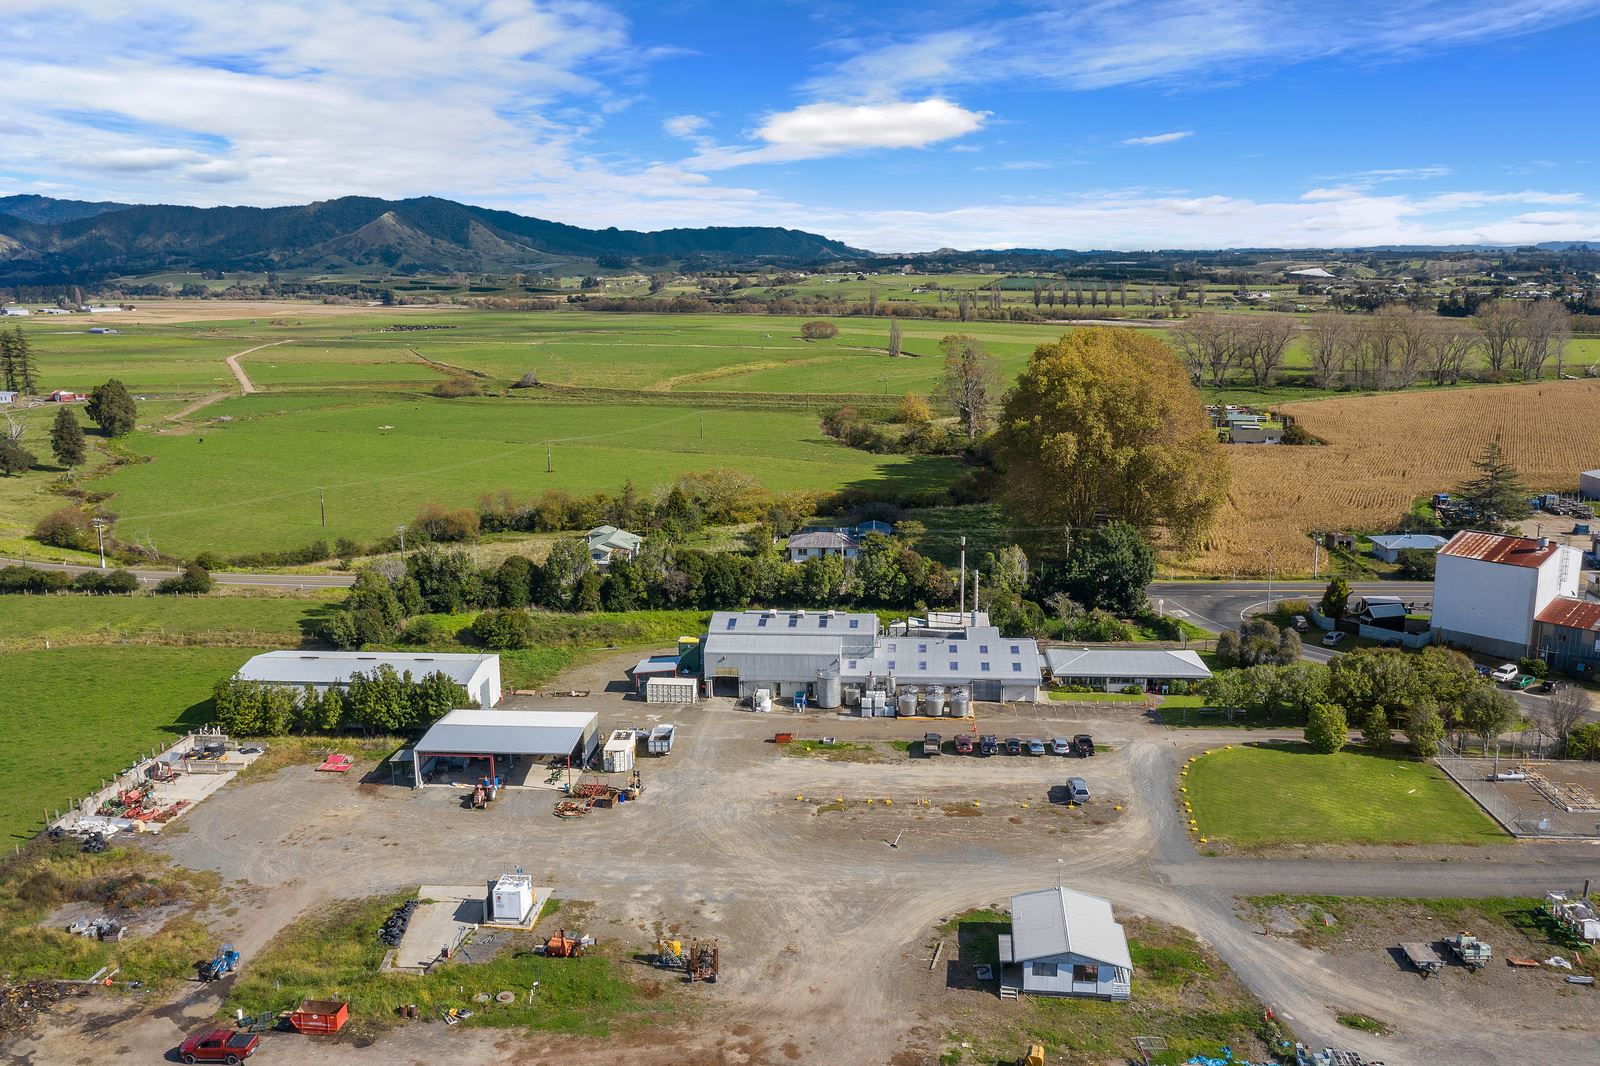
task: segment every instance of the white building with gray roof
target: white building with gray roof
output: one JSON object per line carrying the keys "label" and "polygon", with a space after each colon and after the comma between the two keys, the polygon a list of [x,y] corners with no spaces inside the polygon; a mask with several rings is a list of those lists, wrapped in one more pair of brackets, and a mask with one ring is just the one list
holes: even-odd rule
{"label": "white building with gray roof", "polygon": [[441,673],[466,690],[473,701],[481,708],[493,708],[502,698],[499,656],[424,652],[402,653],[359,651],[305,651],[291,650],[270,652],[255,656],[243,665],[235,676],[240,680],[300,689],[308,686],[318,691],[347,688],[353,675],[359,672],[368,677],[381,666],[388,666],[402,676],[408,673],[415,682],[435,673]]}
{"label": "white building with gray roof", "polygon": [[1147,690],[1158,690],[1176,680],[1194,684],[1210,678],[1211,672],[1196,651],[1177,649],[1129,647],[1051,648],[1044,653],[1053,679],[1059,684],[1076,685],[1113,692],[1132,685]]}
{"label": "white building with gray roof", "polygon": [[1116,922],[1109,900],[1059,886],[1012,896],[1012,932],[998,935],[1002,994],[1022,992],[1046,995],[1094,998],[1120,1001],[1130,999],[1133,966],[1123,926]]}

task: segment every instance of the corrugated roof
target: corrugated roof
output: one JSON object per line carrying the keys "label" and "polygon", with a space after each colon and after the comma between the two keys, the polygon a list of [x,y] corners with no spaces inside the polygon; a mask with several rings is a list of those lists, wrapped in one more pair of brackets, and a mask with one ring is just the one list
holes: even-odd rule
{"label": "corrugated roof", "polygon": [[787,542],[789,548],[814,548],[843,549],[859,547],[859,540],[853,535],[830,531],[812,531],[792,535]]}
{"label": "corrugated roof", "polygon": [[1430,534],[1407,533],[1409,534],[1376,535],[1368,538],[1374,545],[1391,550],[1437,550],[1448,542],[1441,536]]}
{"label": "corrugated roof", "polygon": [[1483,532],[1461,531],[1453,536],[1447,544],[1439,550],[1439,554],[1493,563],[1537,568],[1557,552],[1559,545],[1549,540],[1542,548],[1536,539]]}
{"label": "corrugated roof", "polygon": [[1184,679],[1207,679],[1212,675],[1196,651],[1175,649],[1113,648],[1051,648],[1045,653],[1051,672],[1055,677],[1130,677]]}
{"label": "corrugated roof", "polygon": [[463,709],[449,712],[429,729],[414,749],[420,754],[507,754],[555,756],[569,754],[595,726],[598,717],[592,712],[566,711],[519,711]]}
{"label": "corrugated roof", "polygon": [[880,640],[871,656],[843,657],[840,674],[845,681],[862,680],[870,676],[881,678],[891,674],[902,684],[967,684],[980,681],[993,681],[1037,687],[1041,676],[1038,646],[1033,639],[1002,637],[997,627],[970,627],[962,634],[933,631]]}
{"label": "corrugated roof", "polygon": [[468,686],[483,665],[492,662],[498,675],[498,655],[441,653],[329,652],[276,651],[255,656],[242,666],[236,676],[241,680],[290,685],[314,685],[346,684],[353,673],[370,674],[380,666],[389,665],[398,673],[410,672],[415,681],[434,673],[442,673],[458,684]]}
{"label": "corrugated roof", "polygon": [[1105,964],[1132,969],[1132,964],[1123,927],[1115,921],[1110,901],[1063,887],[1018,894],[1012,897],[1012,957],[1018,962],[1070,953]]}
{"label": "corrugated roof", "polygon": [[1537,621],[1567,628],[1600,631],[1600,602],[1563,597],[1555,597],[1536,616]]}
{"label": "corrugated roof", "polygon": [[781,611],[747,610],[740,612],[718,611],[713,614],[709,629],[709,634],[733,633],[775,637],[826,633],[868,638],[875,637],[879,631],[879,620],[876,614],[835,611]]}
{"label": "corrugated roof", "polygon": [[632,672],[637,676],[645,676],[661,674],[670,675],[676,674],[680,662],[679,657],[675,656],[652,656],[642,660],[634,667]]}

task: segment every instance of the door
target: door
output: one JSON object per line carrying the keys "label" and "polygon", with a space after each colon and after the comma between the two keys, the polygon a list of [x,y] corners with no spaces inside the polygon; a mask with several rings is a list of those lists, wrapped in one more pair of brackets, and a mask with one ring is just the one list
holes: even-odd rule
{"label": "door", "polygon": [[1075,994],[1094,994],[1098,991],[1099,973],[1099,965],[1089,964],[1077,964],[1072,967],[1072,982],[1071,991]]}

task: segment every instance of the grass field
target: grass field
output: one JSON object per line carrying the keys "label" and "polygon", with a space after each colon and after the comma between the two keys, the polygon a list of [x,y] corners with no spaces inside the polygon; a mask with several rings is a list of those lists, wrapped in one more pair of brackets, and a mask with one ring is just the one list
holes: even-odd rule
{"label": "grass field", "polygon": [[1483,844],[1508,840],[1493,822],[1433,765],[1349,750],[1329,756],[1315,754],[1303,744],[1266,744],[1215,749],[1190,765],[1184,781],[1200,834],[1209,841],[1246,846],[1306,844]]}
{"label": "grass field", "polygon": [[316,620],[345,595],[341,589],[291,595],[214,594],[203,597],[159,597],[152,595],[92,597],[77,595],[26,596],[10,595],[0,597],[0,650],[24,650],[126,642],[149,644],[272,647],[298,647]]}
{"label": "grass field", "polygon": [[[22,839],[41,829],[43,808],[64,808],[124,768],[140,751],[171,743],[189,727],[208,721],[211,689],[217,679],[232,673],[253,653],[253,649],[116,646],[6,652],[0,655],[0,690],[6,693],[5,711],[0,716],[0,837]],[[4,607],[17,597],[2,597]]]}

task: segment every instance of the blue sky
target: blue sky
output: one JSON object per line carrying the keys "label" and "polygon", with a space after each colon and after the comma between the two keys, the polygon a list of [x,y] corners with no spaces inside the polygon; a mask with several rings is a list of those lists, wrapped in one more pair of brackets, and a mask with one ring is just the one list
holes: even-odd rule
{"label": "blue sky", "polygon": [[1592,136],[1599,113],[1600,0],[1318,0],[1031,2],[708,0],[328,0],[240,5],[173,0],[8,0],[0,44],[0,191],[147,202],[276,205],[347,195],[438,195],[590,226],[785,225],[811,229],[878,251],[1017,246],[1127,248],[1497,242],[1600,238],[1600,194]]}

